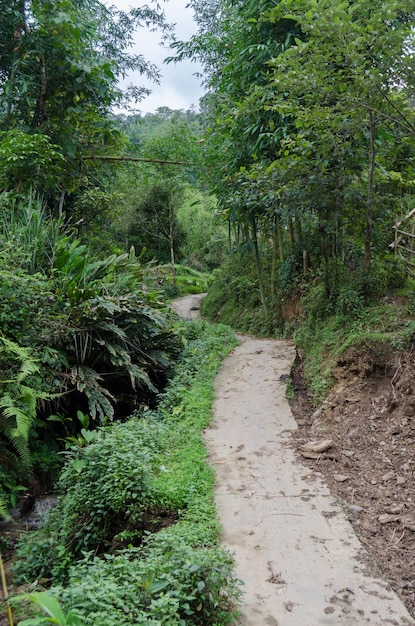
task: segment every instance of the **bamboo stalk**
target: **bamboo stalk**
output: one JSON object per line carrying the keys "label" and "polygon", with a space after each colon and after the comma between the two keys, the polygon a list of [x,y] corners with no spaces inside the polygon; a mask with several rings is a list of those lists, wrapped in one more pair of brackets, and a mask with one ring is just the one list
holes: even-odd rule
{"label": "bamboo stalk", "polygon": [[143,162],[156,164],[177,165],[190,166],[194,166],[194,163],[183,161],[144,158],[119,155],[83,155],[83,160],[115,161],[136,162]]}
{"label": "bamboo stalk", "polygon": [[415,213],[415,208],[414,208],[401,220],[400,221],[396,223],[396,227],[398,227],[404,222],[414,215]]}
{"label": "bamboo stalk", "polygon": [[1,551],[0,552],[0,571],[3,593],[7,609],[7,614],[9,622],[9,626],[14,626],[12,611],[9,603],[9,599],[7,585],[6,577],[4,567]]}
{"label": "bamboo stalk", "polygon": [[397,233],[398,233],[411,238],[415,238],[415,234],[406,232],[406,231],[401,230],[397,229]]}

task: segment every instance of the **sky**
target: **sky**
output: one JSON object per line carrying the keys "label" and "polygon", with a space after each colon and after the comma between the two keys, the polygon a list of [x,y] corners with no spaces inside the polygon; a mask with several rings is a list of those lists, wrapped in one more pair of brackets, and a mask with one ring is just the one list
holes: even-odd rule
{"label": "sky", "polygon": [[[131,52],[143,55],[145,59],[151,61],[157,65],[161,71],[162,76],[160,85],[148,81],[138,73],[131,73],[125,83],[130,84],[144,85],[152,90],[152,94],[137,105],[137,109],[142,113],[153,113],[158,107],[166,106],[172,109],[189,109],[193,105],[197,111],[199,99],[203,94],[200,79],[193,75],[201,69],[198,64],[187,61],[167,65],[163,64],[163,59],[171,54],[171,50],[160,47],[160,34],[151,32],[145,28],[141,28],[136,32],[134,45]],[[187,40],[195,33],[197,28],[193,18],[193,10],[186,7],[188,0],[171,0],[160,3],[166,15],[168,22],[177,24],[175,29],[177,38],[181,40]],[[105,4],[114,6],[124,11],[128,11],[132,7],[142,6],[147,2],[143,0],[105,0]]]}

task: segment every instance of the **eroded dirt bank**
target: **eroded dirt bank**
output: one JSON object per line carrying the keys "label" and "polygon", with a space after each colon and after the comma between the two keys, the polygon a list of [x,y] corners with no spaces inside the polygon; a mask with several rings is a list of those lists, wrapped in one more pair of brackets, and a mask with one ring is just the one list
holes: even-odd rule
{"label": "eroded dirt bank", "polygon": [[[322,473],[332,493],[342,505],[360,540],[370,555],[370,567],[388,580],[404,602],[411,615],[415,616],[415,389],[414,381],[415,363],[415,346],[403,353],[393,353],[384,344],[377,349],[354,346],[342,355],[333,373],[334,385],[329,396],[321,406],[314,410],[303,388],[301,361],[292,373],[296,393],[291,407],[299,427],[295,435],[297,450],[309,439],[328,438],[334,443],[327,452],[303,461],[309,467]],[[340,475],[344,480],[337,480]]]}
{"label": "eroded dirt bank", "polygon": [[245,626],[308,626],[346,624],[353,626],[364,624],[415,624],[402,603],[383,579],[369,575],[367,554],[356,537],[343,509],[331,494],[318,466],[308,467],[295,450],[297,426],[285,397],[286,380],[294,359],[294,347],[287,341],[262,340],[246,337],[241,344],[225,361],[216,383],[215,417],[211,427],[206,433],[206,439],[217,478],[216,500],[223,529],[223,542],[235,555],[237,576],[245,582],[245,592],[240,623]]}

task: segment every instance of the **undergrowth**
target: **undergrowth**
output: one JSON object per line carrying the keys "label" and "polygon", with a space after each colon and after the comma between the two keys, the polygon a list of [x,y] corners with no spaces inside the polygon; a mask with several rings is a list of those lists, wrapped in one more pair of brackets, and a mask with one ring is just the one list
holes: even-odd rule
{"label": "undergrowth", "polygon": [[304,374],[308,389],[315,402],[321,402],[327,395],[333,383],[332,373],[333,369],[346,351],[353,346],[357,354],[370,351],[381,360],[383,354],[394,352],[399,352],[408,348],[415,337],[415,316],[411,308],[404,305],[398,306],[395,302],[379,304],[362,309],[356,313],[332,315],[324,318],[314,316],[312,310],[305,309],[305,316],[302,324],[295,334],[295,340],[298,347],[304,355]]}
{"label": "undergrowth", "polygon": [[224,625],[231,622],[240,592],[232,570],[232,558],[218,546],[219,527],[213,499],[213,473],[207,462],[207,452],[200,432],[210,422],[213,397],[213,381],[223,358],[236,344],[235,336],[227,327],[199,322],[187,322],[184,332],[186,344],[171,382],[161,396],[158,409],[133,416],[127,421],[98,429],[88,445],[72,449],[60,481],[61,494],[57,505],[41,529],[24,537],[18,549],[17,580],[27,583],[42,579],[52,581],[51,593],[56,596],[67,610],[72,610],[82,618],[84,624],[127,625]]}

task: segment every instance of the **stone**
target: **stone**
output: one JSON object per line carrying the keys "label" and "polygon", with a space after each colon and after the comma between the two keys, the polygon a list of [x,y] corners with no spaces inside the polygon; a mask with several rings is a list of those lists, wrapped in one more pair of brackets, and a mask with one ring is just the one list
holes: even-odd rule
{"label": "stone", "polygon": [[378,517],[378,520],[382,525],[385,524],[400,521],[400,517],[396,515],[388,514],[383,514]]}
{"label": "stone", "polygon": [[348,476],[340,474],[334,474],[333,478],[338,482],[344,482],[348,480],[349,478]]}

